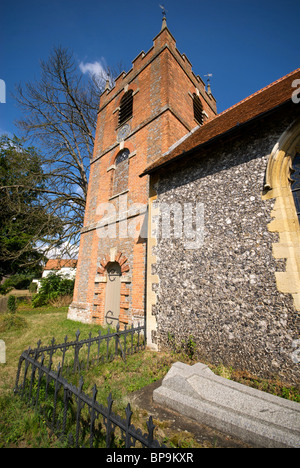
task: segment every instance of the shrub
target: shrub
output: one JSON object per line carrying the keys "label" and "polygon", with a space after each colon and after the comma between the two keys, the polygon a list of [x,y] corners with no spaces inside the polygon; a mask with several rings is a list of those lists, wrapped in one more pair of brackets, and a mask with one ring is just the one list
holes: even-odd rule
{"label": "shrub", "polygon": [[5,285],[5,280],[0,286],[0,294],[4,296],[10,292],[13,288],[13,287],[6,284]]}
{"label": "shrub", "polygon": [[15,296],[11,295],[10,295],[8,299],[7,305],[8,309],[11,314],[15,314],[15,313],[17,309],[17,301]]}
{"label": "shrub", "polygon": [[62,296],[59,296],[54,299],[50,299],[49,302],[50,305],[54,307],[66,307],[70,305],[72,303],[73,297],[72,295],[66,295]]}
{"label": "shrub", "polygon": [[41,286],[38,293],[35,296],[32,301],[33,306],[37,307],[45,305],[54,300],[60,297],[69,296],[73,296],[74,285],[74,281],[52,273],[46,277],[41,279]]}
{"label": "shrub", "polygon": [[23,289],[27,289],[29,286],[33,278],[33,274],[15,274],[5,279],[1,286],[0,291],[1,294],[7,294],[10,290],[15,289],[21,290]]}
{"label": "shrub", "polygon": [[38,284],[35,282],[30,282],[32,283],[28,286],[30,287],[28,288],[30,293],[35,293],[37,292]]}

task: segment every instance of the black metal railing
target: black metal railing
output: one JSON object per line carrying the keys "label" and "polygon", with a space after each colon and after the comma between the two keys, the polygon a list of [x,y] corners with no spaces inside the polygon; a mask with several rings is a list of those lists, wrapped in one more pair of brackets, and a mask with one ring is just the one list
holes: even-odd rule
{"label": "black metal railing", "polygon": [[105,334],[99,330],[98,336],[92,337],[91,332],[86,339],[80,340],[80,331],[76,331],[76,339],[73,341],[68,341],[68,337],[66,336],[63,343],[56,344],[55,338],[53,338],[50,345],[46,346],[42,346],[41,340],[37,344],[37,348],[33,349],[29,348],[26,353],[38,360],[42,354],[45,356],[45,363],[49,368],[59,363],[63,373],[67,374],[79,372],[86,370],[95,365],[113,360],[116,356],[121,355],[125,361],[127,356],[145,349],[145,331],[144,326],[130,327],[125,326],[124,330],[120,330],[120,326],[118,322],[115,332],[109,328]]}
{"label": "black metal railing", "polygon": [[[66,337],[63,344],[55,344],[54,338],[49,346],[42,347],[39,341],[37,348],[24,351],[20,357],[14,392],[19,395],[30,405],[42,414],[46,424],[68,447],[123,447],[127,448],[137,446],[149,448],[165,447],[153,439],[154,427],[151,415],[147,422],[147,432],[143,433],[140,429],[136,429],[131,420],[133,414],[129,403],[125,411],[125,418],[121,417],[112,411],[113,400],[111,393],[107,400],[107,407],[97,401],[98,388],[94,385],[92,395],[86,394],[83,390],[83,378],[81,377],[78,386],[71,383],[66,379],[66,375],[88,369],[93,365],[109,360],[121,354],[124,360],[127,355],[145,349],[145,331],[143,326],[125,328],[122,332],[118,326],[116,332],[110,331],[103,335],[99,332],[97,337],[79,340],[80,333],[76,332],[76,340],[68,342]],[[59,359],[58,365],[54,362]]]}

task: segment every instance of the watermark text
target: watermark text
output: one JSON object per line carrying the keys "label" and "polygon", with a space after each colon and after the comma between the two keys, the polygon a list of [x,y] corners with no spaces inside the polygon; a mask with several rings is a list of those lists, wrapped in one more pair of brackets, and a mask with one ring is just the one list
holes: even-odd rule
{"label": "watermark text", "polygon": [[[203,244],[204,240],[204,204],[188,202],[182,203],[175,202],[171,203],[161,202],[162,203],[155,202],[152,206],[150,221],[151,225],[151,231],[150,236],[155,238],[180,240],[184,244],[184,248],[192,250],[200,248]],[[146,239],[148,236],[148,224],[149,212],[148,205],[139,203],[128,204],[127,195],[123,195],[117,198],[114,203],[102,203],[97,206],[96,213],[101,219],[97,226],[97,234],[99,238],[122,239],[130,238],[135,239]]]}
{"label": "watermark text", "polygon": [[4,80],[0,79],[0,103],[6,103],[6,85]]}
{"label": "watermark text", "polygon": [[296,104],[299,104],[300,102],[300,79],[295,79],[292,84],[292,88],[296,88],[294,92],[292,94],[292,102]]}

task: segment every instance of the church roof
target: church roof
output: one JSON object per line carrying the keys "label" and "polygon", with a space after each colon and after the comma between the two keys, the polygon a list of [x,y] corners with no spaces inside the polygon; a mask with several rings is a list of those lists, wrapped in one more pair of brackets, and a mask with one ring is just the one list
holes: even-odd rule
{"label": "church roof", "polygon": [[[195,129],[170,148],[169,151],[156,161],[148,166],[140,177],[149,174],[170,163],[177,159],[181,158],[195,149],[199,149],[203,144],[208,144],[221,136],[234,129],[239,128],[243,125],[288,102],[292,100],[292,95],[296,88],[292,86],[294,81],[300,78],[300,67],[298,69],[281,78],[226,110],[209,121],[202,126]],[[299,83],[297,87],[299,89]]]}

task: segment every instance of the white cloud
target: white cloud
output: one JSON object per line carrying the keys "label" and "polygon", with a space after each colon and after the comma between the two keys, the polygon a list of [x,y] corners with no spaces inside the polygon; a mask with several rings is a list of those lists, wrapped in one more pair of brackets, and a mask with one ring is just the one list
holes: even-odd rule
{"label": "white cloud", "polygon": [[88,73],[97,77],[106,79],[107,75],[107,74],[104,67],[101,62],[97,61],[93,62],[88,62],[86,63],[80,62],[79,67],[83,74]]}
{"label": "white cloud", "polygon": [[75,189],[76,193],[77,193],[81,196],[85,195],[84,194],[83,190],[79,185],[75,187]]}
{"label": "white cloud", "polygon": [[67,242],[63,242],[60,247],[53,247],[49,249],[49,244],[38,241],[36,244],[36,248],[41,252],[46,252],[46,255],[48,259],[64,258],[65,259],[73,259],[78,258],[79,246],[77,245],[71,244]]}
{"label": "white cloud", "polygon": [[105,85],[108,79],[110,87],[114,87],[114,82],[109,71],[105,58],[101,56],[101,59],[93,62],[85,62],[81,61],[79,64],[79,67],[82,73],[86,74],[87,73],[93,77],[102,89]]}
{"label": "white cloud", "polygon": [[69,258],[73,259],[78,258],[79,246],[70,244],[71,243],[65,242],[59,247],[54,248],[50,249],[47,253],[47,256],[49,259],[62,258],[66,259]]}

